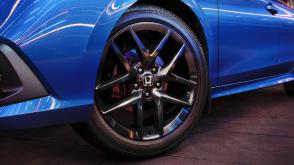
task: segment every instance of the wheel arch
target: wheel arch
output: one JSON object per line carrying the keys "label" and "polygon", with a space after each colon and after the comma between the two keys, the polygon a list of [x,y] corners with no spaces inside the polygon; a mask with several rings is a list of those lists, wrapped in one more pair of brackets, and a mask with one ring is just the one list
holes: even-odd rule
{"label": "wheel arch", "polygon": [[[84,95],[90,96],[86,93],[94,93],[93,92],[94,81],[95,83],[98,70],[105,44],[109,37],[113,28],[120,19],[126,10],[137,3],[145,3],[155,5],[169,10],[174,13],[189,25],[202,44],[204,52],[206,57],[208,68],[214,67],[214,69],[208,69],[213,73],[215,72],[215,61],[217,61],[217,57],[215,57],[214,48],[218,45],[214,45],[212,34],[209,23],[203,10],[197,1],[193,0],[158,0],[158,2],[155,0],[123,0],[121,1],[111,1],[108,6],[104,11],[97,21],[90,37],[84,53],[83,60],[80,71],[81,72],[80,79],[84,80],[83,85],[87,84],[87,88],[83,91]],[[121,6],[112,11],[111,11],[115,6]],[[179,5],[182,10],[177,10]],[[194,22],[190,20],[197,20]],[[93,94],[91,94],[92,98]]]}
{"label": "wheel arch", "polygon": [[[129,8],[134,5],[138,3],[144,3],[161,7],[166,9],[177,15],[179,17],[188,25],[195,34],[199,40],[203,48],[208,68],[209,76],[216,73],[216,65],[217,60],[216,53],[214,48],[218,46],[213,42],[213,37],[209,23],[203,10],[198,2],[194,0],[123,0],[118,2],[114,1],[111,1],[108,6],[100,17],[96,23],[88,42],[84,55],[83,59],[83,63],[81,69],[81,73],[88,73],[80,75],[82,80],[88,80],[84,82],[91,82],[91,86],[88,87],[93,87],[96,80],[96,76],[98,72],[99,64],[101,59],[105,44],[109,38],[112,30],[125,12]],[[93,92],[93,88],[87,88],[88,89],[83,91],[86,93]],[[112,14],[111,11],[113,8],[113,4],[120,7],[116,9]],[[101,33],[102,30],[105,33]],[[94,68],[95,74],[93,71]]]}

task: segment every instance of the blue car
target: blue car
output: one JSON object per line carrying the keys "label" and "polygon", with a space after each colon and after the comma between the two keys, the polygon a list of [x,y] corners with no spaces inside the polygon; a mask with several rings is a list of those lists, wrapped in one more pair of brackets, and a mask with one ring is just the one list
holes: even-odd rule
{"label": "blue car", "polygon": [[67,124],[71,124],[74,130],[88,142],[99,149],[120,155],[136,157],[147,157],[157,155],[172,149],[184,140],[195,126],[201,114],[210,114],[211,99],[283,83],[287,94],[294,96],[294,0],[92,0],[0,0],[0,131]]}

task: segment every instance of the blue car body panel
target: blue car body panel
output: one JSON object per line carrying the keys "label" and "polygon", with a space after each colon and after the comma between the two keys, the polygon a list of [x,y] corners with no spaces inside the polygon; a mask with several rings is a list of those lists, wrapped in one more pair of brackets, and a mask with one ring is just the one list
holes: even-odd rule
{"label": "blue car body panel", "polygon": [[[51,95],[45,97],[0,107],[0,130],[8,130],[80,122],[89,120],[92,111],[96,76],[104,46],[113,28],[120,17],[137,0],[50,0],[46,1],[38,0],[5,0],[0,2],[0,41],[13,48],[27,64],[40,80]],[[249,1],[207,0],[182,0],[197,16],[203,28],[207,40],[209,59],[209,76],[212,86],[212,98],[242,92],[293,80],[293,49],[288,43],[294,41],[287,35],[293,33],[290,14],[294,10],[276,1],[271,2],[279,7],[279,15],[271,16],[269,12],[265,10],[263,6],[259,8],[255,5],[253,10]],[[253,3],[263,5],[270,1],[258,0]],[[281,35],[277,32],[281,29]],[[250,43],[254,39],[255,44]]]}
{"label": "blue car body panel", "polygon": [[278,67],[279,61],[279,36],[279,29],[280,19],[278,15],[273,15],[265,9],[265,5],[269,2],[261,0],[254,1],[242,0],[219,0],[219,6],[220,8],[219,15],[219,78],[218,85],[222,85],[227,84],[260,78],[276,75]]}
{"label": "blue car body panel", "polygon": [[[53,0],[47,1],[31,0],[23,1],[16,0],[12,1],[4,1],[4,6],[10,6],[9,13],[5,18],[1,17],[0,24],[0,41],[5,43],[14,49],[29,66],[46,88],[50,94],[50,96],[43,98],[1,107],[0,130],[35,127],[86,121],[90,118],[93,106],[93,102],[95,83],[98,67],[104,46],[114,25],[127,8],[135,2],[134,0],[118,1],[104,0],[100,1],[92,0],[83,1],[61,0]],[[39,120],[31,120],[28,116],[33,114]],[[54,115],[44,115],[46,111],[54,111]],[[24,109],[20,107],[28,104],[29,106]],[[69,111],[72,107],[74,112]]]}
{"label": "blue car body panel", "polygon": [[294,42],[293,38],[294,34],[294,9],[286,5],[279,1],[275,0],[276,4],[278,5],[280,20],[280,45],[279,54],[280,64],[278,70],[278,74],[281,74],[289,72],[293,68],[294,64],[294,55],[293,48]]}

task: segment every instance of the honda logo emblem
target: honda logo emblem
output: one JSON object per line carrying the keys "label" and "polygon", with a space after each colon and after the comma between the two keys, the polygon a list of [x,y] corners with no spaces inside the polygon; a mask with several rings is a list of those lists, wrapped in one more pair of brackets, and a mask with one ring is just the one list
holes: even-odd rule
{"label": "honda logo emblem", "polygon": [[152,75],[147,75],[142,78],[144,88],[145,87],[152,87],[154,83],[154,79]]}

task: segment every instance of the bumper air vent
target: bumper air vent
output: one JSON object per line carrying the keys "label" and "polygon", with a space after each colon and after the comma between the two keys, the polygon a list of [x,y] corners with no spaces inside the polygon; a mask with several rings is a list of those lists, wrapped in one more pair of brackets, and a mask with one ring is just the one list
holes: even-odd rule
{"label": "bumper air vent", "polygon": [[8,46],[6,44],[0,43],[0,101],[0,106],[11,104],[15,103],[34,99],[46,96],[48,95],[48,92],[39,80],[32,71],[16,52]]}

